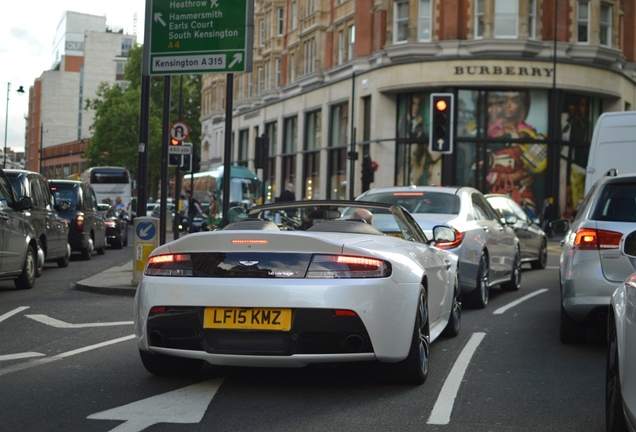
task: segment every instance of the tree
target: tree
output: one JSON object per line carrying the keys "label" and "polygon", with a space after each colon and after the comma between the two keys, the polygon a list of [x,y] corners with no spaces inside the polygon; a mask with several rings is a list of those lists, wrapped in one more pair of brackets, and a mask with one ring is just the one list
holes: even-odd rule
{"label": "tree", "polygon": [[[94,99],[87,99],[85,108],[95,110],[95,117],[90,129],[93,135],[84,154],[89,167],[102,165],[125,166],[137,179],[139,135],[141,103],[142,59],[143,49],[141,45],[129,50],[129,57],[124,74],[129,85],[124,89],[118,84],[101,83]],[[149,163],[148,172],[149,196],[158,197],[161,177],[163,100],[164,77],[152,77],[150,91],[149,142]],[[183,80],[182,99],[182,118],[178,119],[180,77],[172,77],[170,123],[181,119],[191,127],[190,140],[200,149],[201,126],[200,121],[201,79],[200,75],[184,75]]]}

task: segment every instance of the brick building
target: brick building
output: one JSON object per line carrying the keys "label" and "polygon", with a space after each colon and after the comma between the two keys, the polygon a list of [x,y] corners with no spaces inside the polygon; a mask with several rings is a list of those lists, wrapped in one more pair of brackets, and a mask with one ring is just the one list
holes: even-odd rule
{"label": "brick building", "polygon": [[[371,187],[411,184],[468,184],[487,192],[501,192],[540,209],[543,198],[554,197],[562,214],[568,216],[583,191],[589,144],[596,119],[604,111],[631,110],[635,102],[636,6],[633,0],[261,0],[255,2],[253,72],[233,75],[232,162],[254,168],[255,138],[265,133],[270,142],[268,170],[269,199],[278,196],[288,182],[295,184],[297,198],[348,198],[362,193],[361,171],[363,155],[369,155],[378,165]],[[202,166],[223,164],[226,74],[204,75],[202,93]],[[446,155],[429,152],[430,93],[445,92],[454,94],[454,152]],[[353,165],[347,158],[351,150],[360,155]]]}

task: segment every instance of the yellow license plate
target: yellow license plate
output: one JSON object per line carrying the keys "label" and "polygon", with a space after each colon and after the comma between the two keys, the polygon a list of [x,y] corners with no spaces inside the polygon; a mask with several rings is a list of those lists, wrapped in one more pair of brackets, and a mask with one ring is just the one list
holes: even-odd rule
{"label": "yellow license plate", "polygon": [[240,329],[263,330],[275,330],[286,331],[290,330],[292,313],[291,309],[261,308],[230,308],[209,307],[205,308],[203,327],[217,329]]}

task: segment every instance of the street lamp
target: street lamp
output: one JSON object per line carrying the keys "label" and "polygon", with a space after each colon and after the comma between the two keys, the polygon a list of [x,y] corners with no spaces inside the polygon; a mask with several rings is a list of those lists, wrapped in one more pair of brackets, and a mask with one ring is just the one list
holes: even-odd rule
{"label": "street lamp", "polygon": [[[4,147],[3,168],[6,168],[7,154],[7,144],[8,122],[8,110],[9,106],[10,92],[11,83],[10,80],[7,84],[7,99],[6,103],[5,124]],[[16,91],[20,94],[26,93],[22,86],[18,86],[20,87]]]}

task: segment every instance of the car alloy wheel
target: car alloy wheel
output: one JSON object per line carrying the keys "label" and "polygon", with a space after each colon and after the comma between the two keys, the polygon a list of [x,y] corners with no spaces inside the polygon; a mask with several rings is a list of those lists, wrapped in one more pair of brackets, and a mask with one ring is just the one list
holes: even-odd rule
{"label": "car alloy wheel", "polygon": [[377,373],[376,377],[382,382],[396,384],[420,385],[427,379],[430,354],[430,334],[427,295],[422,285],[414,325],[414,330],[411,339],[411,343],[407,357],[402,361],[395,363],[387,363],[377,362],[376,367]]}
{"label": "car alloy wheel", "polygon": [[82,258],[85,260],[90,260],[92,257],[93,247],[94,249],[93,239],[89,237],[86,247],[81,250]]}
{"label": "car alloy wheel", "polygon": [[548,253],[547,246],[547,240],[543,238],[539,252],[539,256],[537,260],[532,262],[531,261],[531,265],[532,269],[545,269],[547,262]]}
{"label": "car alloy wheel", "polygon": [[513,266],[511,270],[511,277],[509,281],[501,284],[502,288],[509,291],[515,291],[520,289],[521,277],[522,270],[521,267],[521,254],[519,249],[517,249],[514,257]]}
{"label": "car alloy wheel", "polygon": [[21,289],[30,289],[34,287],[36,276],[36,269],[37,263],[36,252],[32,246],[28,246],[27,252],[23,266],[22,272],[18,278],[14,280],[14,284],[16,288]]}
{"label": "car alloy wheel", "polygon": [[453,299],[448,325],[444,328],[444,335],[450,337],[454,337],[458,335],[460,330],[461,324],[461,290],[459,286],[459,282],[457,273],[455,277]]}
{"label": "car alloy wheel", "polygon": [[488,255],[483,251],[480,258],[475,289],[471,292],[467,298],[469,300],[469,304],[473,307],[481,309],[485,308],[489,299],[489,285],[490,283],[489,278]]}

